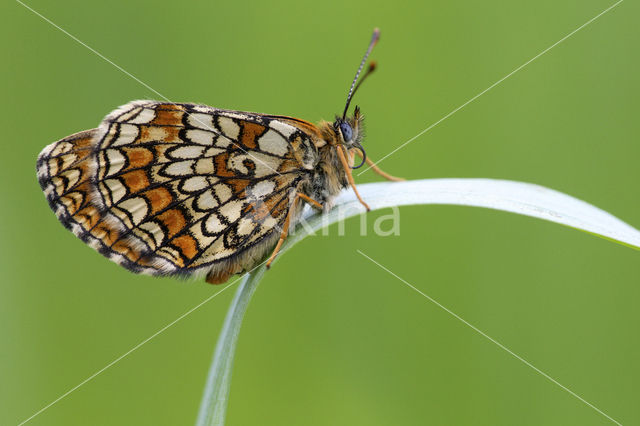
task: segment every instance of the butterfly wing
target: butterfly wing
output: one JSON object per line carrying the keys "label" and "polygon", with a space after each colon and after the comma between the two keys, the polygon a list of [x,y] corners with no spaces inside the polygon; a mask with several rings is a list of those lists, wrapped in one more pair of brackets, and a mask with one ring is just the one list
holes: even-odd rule
{"label": "butterfly wing", "polygon": [[60,221],[84,241],[112,260],[136,272],[163,275],[207,273],[209,282],[224,282],[230,275],[252,268],[275,243],[296,191],[306,181],[317,160],[315,147],[308,134],[297,127],[265,115],[217,109],[202,105],[162,103],[151,101],[136,101],[119,108],[107,116],[98,129],[82,132],[59,141],[44,149],[38,158],[38,173],[41,185]]}

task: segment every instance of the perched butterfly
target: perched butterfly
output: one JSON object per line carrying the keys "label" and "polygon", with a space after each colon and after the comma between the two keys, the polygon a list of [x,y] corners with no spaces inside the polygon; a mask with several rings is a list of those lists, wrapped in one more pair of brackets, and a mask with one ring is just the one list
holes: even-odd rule
{"label": "perched butterfly", "polygon": [[37,171],[40,184],[57,218],[78,237],[105,256],[134,272],[158,275],[205,275],[208,283],[224,283],[231,275],[251,270],[271,251],[267,266],[273,261],[290,228],[299,219],[302,201],[324,212],[331,208],[333,198],[344,188],[351,186],[363,205],[369,208],[357,192],[351,172],[356,153],[378,173],[391,180],[396,179],[379,170],[367,157],[362,146],[362,116],[357,106],[352,117],[346,115],[354,92],[375,67],[373,62],[357,85],[358,77],[380,34],[376,29],[349,91],[343,115],[331,123],[322,121],[318,126],[293,117],[217,109],[203,105],[149,101],[134,101],[111,112],[97,128],[77,133],[47,146],[37,158]]}

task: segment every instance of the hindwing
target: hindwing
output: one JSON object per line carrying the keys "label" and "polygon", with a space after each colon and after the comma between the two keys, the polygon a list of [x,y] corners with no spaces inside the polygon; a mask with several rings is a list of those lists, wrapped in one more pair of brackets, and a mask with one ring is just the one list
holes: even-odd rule
{"label": "hindwing", "polygon": [[156,274],[179,274],[208,273],[212,281],[224,281],[231,274],[247,270],[263,257],[277,238],[296,192],[309,177],[318,160],[313,138],[305,128],[274,116],[216,109],[202,105],[162,103],[151,101],[135,101],[121,107],[107,116],[98,128],[70,136],[46,147],[38,158],[38,174],[41,185],[60,221],[84,241],[111,259],[136,272]]}

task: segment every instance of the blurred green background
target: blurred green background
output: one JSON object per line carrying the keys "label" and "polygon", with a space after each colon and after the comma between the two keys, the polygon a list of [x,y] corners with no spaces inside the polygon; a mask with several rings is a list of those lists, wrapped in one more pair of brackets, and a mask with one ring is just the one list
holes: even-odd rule
{"label": "blurred green background", "polygon": [[[282,257],[264,279],[249,308],[240,337],[227,416],[229,425],[425,425],[599,425],[611,422],[356,253],[363,251],[623,424],[640,424],[639,252],[559,225],[490,210],[443,206],[402,208],[400,237],[358,236],[359,219],[347,221],[347,235],[309,238]],[[380,68],[354,100],[367,116],[367,151],[372,159],[380,158],[614,3],[602,0],[449,2],[327,1],[307,5],[300,2],[122,1],[95,2],[30,0],[26,3],[170,99],[203,103],[219,107],[291,115],[316,121],[341,111],[349,84],[374,26],[382,28],[381,41],[373,54]],[[17,424],[220,289],[203,283],[135,276],[95,253],[62,227],[48,207],[35,179],[36,154],[51,141],[97,125],[110,110],[131,100],[159,97],[19,4],[8,0],[0,6],[2,117],[6,134],[0,148],[1,232],[0,249],[0,425]],[[557,189],[601,207],[633,225],[640,226],[640,143],[638,56],[640,5],[627,0],[383,162],[385,170],[408,178],[485,177],[527,181]],[[233,293],[232,287],[32,420],[32,425],[188,425],[194,422],[215,341]],[[358,182],[380,180],[369,171]]]}

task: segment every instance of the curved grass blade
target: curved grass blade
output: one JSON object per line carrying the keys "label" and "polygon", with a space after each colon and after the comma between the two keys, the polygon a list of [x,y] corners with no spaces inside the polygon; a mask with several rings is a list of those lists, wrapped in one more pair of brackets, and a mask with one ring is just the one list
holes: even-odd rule
{"label": "curved grass blade", "polygon": [[[640,232],[614,216],[590,204],[557,191],[533,184],[503,180],[481,179],[428,179],[424,180],[389,183],[376,183],[359,185],[358,189],[372,210],[395,206],[426,204],[444,204],[474,206],[506,211],[542,219],[568,226],[640,250]],[[197,422],[198,426],[220,426],[224,424],[236,344],[243,316],[250,300],[266,270],[263,264],[244,277],[229,308],[215,351],[212,364],[208,376]],[[343,192],[338,198],[334,209],[324,215],[308,209],[302,214],[306,226],[298,226],[283,244],[281,255],[295,244],[313,232],[331,224],[359,214],[365,211],[351,190]]]}
{"label": "curved grass blade", "polygon": [[[607,212],[581,200],[551,189],[533,184],[513,181],[471,178],[473,179],[430,179],[400,182],[386,182],[359,185],[358,190],[372,210],[395,206],[430,204],[445,205],[462,205],[500,210],[538,218],[568,226],[640,250],[640,231]],[[315,212],[307,211],[305,217],[310,229],[316,231],[326,225],[364,212],[364,208],[360,205],[352,191],[345,191],[337,198],[335,208],[327,213],[325,218]],[[296,233],[286,241],[284,247],[289,247],[310,233],[305,230],[296,229]]]}

